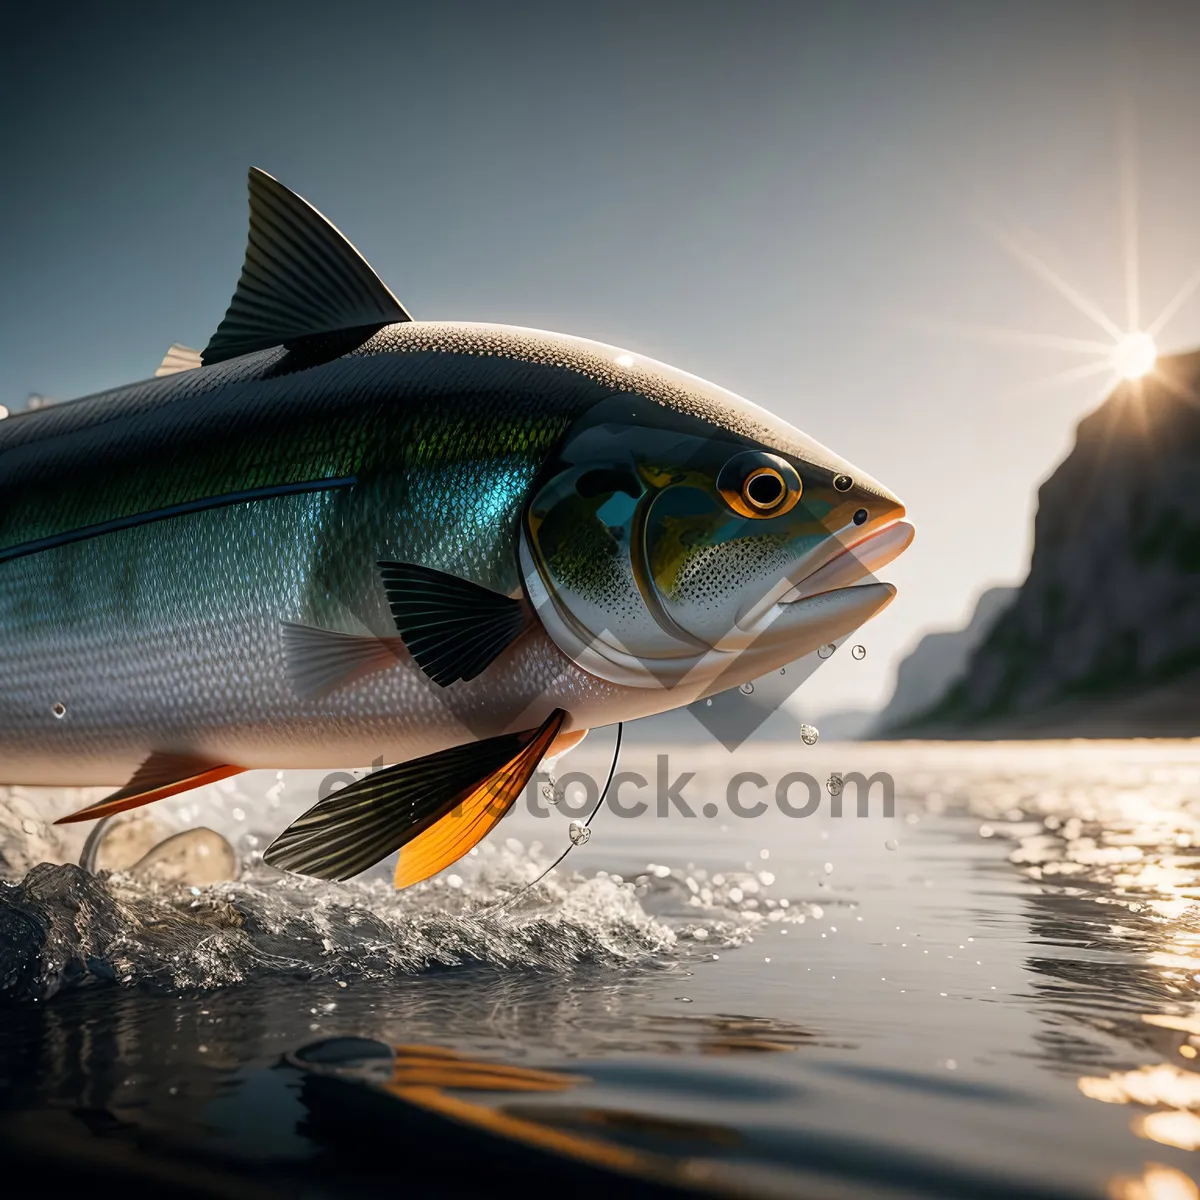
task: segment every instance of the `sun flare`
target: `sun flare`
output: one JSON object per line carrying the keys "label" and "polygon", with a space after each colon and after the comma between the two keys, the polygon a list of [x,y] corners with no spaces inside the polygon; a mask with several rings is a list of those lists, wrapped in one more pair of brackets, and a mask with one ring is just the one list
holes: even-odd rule
{"label": "sun flare", "polygon": [[1122,339],[1113,349],[1111,359],[1113,367],[1119,375],[1128,380],[1133,380],[1141,378],[1151,371],[1157,361],[1158,351],[1152,336],[1145,332],[1133,332]]}

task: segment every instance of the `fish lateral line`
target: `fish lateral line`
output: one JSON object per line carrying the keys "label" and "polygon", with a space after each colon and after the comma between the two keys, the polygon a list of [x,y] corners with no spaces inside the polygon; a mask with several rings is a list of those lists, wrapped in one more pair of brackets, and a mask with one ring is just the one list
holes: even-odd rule
{"label": "fish lateral line", "polygon": [[197,499],[106,521],[0,549],[0,563],[67,545],[181,516],[228,507],[241,503],[350,487],[358,482],[357,475],[266,486]]}

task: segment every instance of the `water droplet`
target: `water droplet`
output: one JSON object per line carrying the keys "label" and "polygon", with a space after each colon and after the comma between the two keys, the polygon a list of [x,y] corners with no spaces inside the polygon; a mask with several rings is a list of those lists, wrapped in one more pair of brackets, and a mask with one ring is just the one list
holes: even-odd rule
{"label": "water droplet", "polygon": [[827,861],[823,865],[823,869],[825,874],[831,874],[834,868],[832,863]]}
{"label": "water droplet", "polygon": [[860,644],[856,644],[852,649],[851,653],[853,658],[860,661],[866,657],[866,647]]}
{"label": "water droplet", "polygon": [[707,939],[709,935],[707,929],[703,928],[698,928],[693,931],[692,937],[696,940],[702,941]]}
{"label": "water droplet", "polygon": [[994,831],[993,827],[987,824],[982,824],[979,829],[979,836],[983,838],[989,838],[993,836]]}
{"label": "water droplet", "polygon": [[705,700],[706,706],[712,706],[713,702],[711,698]]}
{"label": "water droplet", "polygon": [[770,855],[770,850],[765,848],[760,850],[759,854],[760,860],[764,861],[769,859]]}
{"label": "water droplet", "polygon": [[231,815],[235,821],[244,821],[246,818],[246,814],[244,810],[240,808],[235,808],[231,811]]}
{"label": "water droplet", "polygon": [[800,727],[800,738],[805,745],[811,746],[816,744],[819,738],[819,731],[815,726],[808,724],[802,724]]}
{"label": "water droplet", "polygon": [[676,997],[677,1001],[685,1003],[691,1003],[693,1002],[691,998],[684,996],[679,996],[681,997]]}
{"label": "water droplet", "polygon": [[827,643],[819,648],[817,652],[820,659],[827,659],[832,656],[836,649],[835,643]]}
{"label": "water droplet", "polygon": [[580,846],[588,842],[592,832],[589,827],[577,821],[571,821],[569,828],[569,835],[571,842],[576,846]]}
{"label": "water droplet", "polygon": [[748,682],[741,685],[740,690],[744,695],[751,695],[754,691],[754,686],[752,682]]}
{"label": "water droplet", "polygon": [[779,672],[781,676],[785,675],[785,668],[781,668]]}
{"label": "water droplet", "polygon": [[843,776],[838,772],[834,772],[830,774],[827,783],[827,787],[831,796],[836,796],[840,794],[843,788]]}
{"label": "water droplet", "polygon": [[60,719],[64,717],[66,713],[66,706],[61,702],[56,702],[53,706],[52,711],[55,718]]}
{"label": "water droplet", "polygon": [[897,839],[890,838],[885,841],[885,848],[890,851],[898,850],[899,843]]}

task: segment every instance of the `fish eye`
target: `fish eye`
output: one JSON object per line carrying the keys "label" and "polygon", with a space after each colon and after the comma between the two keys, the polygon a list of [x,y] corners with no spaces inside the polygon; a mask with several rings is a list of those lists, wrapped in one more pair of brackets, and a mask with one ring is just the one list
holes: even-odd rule
{"label": "fish eye", "polygon": [[749,452],[735,456],[724,466],[717,480],[718,488],[729,506],[741,516],[755,518],[772,517],[789,511],[800,499],[803,488],[801,479],[795,469],[781,457],[763,452]]}
{"label": "fish eye", "polygon": [[853,480],[849,475],[843,474],[837,474],[833,481],[833,487],[840,492],[847,492],[853,485]]}
{"label": "fish eye", "polygon": [[781,474],[772,467],[761,467],[750,474],[742,485],[742,495],[749,506],[764,512],[776,507],[786,494],[786,484]]}

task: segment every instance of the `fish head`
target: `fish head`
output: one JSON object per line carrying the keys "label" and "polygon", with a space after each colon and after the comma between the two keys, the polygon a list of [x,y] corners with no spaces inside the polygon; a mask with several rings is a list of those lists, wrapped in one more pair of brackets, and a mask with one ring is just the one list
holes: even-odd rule
{"label": "fish head", "polygon": [[526,511],[520,551],[527,590],[550,637],[582,669],[621,685],[682,688],[678,703],[704,692],[732,687],[785,665],[852,631],[891,602],[896,589],[874,579],[874,571],[903,551],[914,536],[900,501],[880,484],[787,424],[712,385],[661,368],[651,396],[631,390],[600,402],[577,421],[540,477]]}

